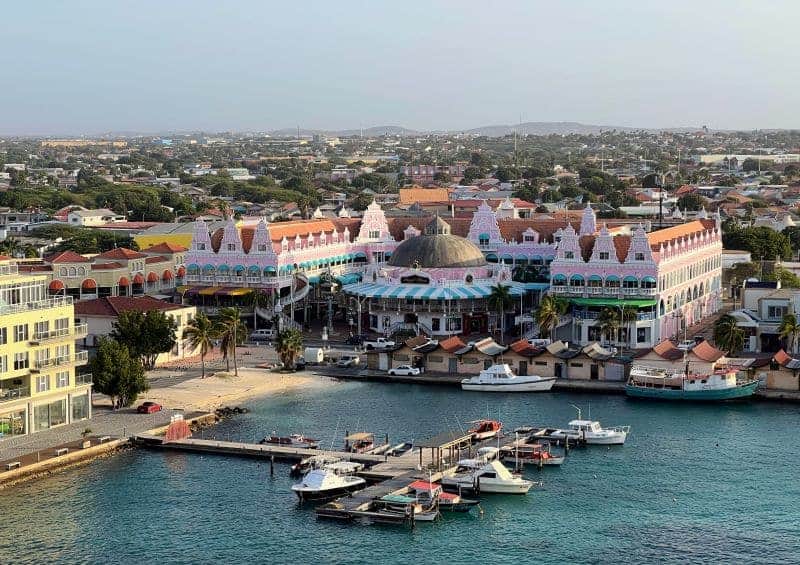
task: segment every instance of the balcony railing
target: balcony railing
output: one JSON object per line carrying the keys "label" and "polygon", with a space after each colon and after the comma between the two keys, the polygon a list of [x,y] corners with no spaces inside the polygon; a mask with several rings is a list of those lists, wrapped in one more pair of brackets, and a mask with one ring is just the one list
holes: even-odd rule
{"label": "balcony railing", "polygon": [[31,343],[42,343],[56,340],[71,336],[74,339],[79,339],[88,336],[88,324],[77,324],[72,327],[62,328],[52,330],[44,332],[35,332],[31,340]]}
{"label": "balcony railing", "polygon": [[18,387],[9,389],[0,388],[0,403],[6,402],[10,402],[18,400],[24,398],[30,397],[30,387]]}
{"label": "balcony railing", "polygon": [[79,351],[69,356],[64,356],[35,360],[33,367],[36,370],[40,370],[49,367],[55,367],[74,364],[77,365],[83,365],[88,363],[88,351]]}
{"label": "balcony railing", "polygon": [[75,382],[76,386],[86,385],[90,385],[93,381],[91,372],[87,374],[79,374],[75,376]]}
{"label": "balcony railing", "polygon": [[4,305],[0,306],[0,314],[10,314],[27,312],[31,311],[55,308],[73,304],[73,298],[70,296],[65,296],[63,297],[58,297],[32,302]]}
{"label": "balcony railing", "polygon": [[600,287],[581,287],[565,286],[550,286],[550,292],[554,294],[582,297],[603,296],[619,298],[624,297],[649,296],[655,296],[658,292],[656,288],[622,288],[616,287],[612,288]]}
{"label": "balcony railing", "polygon": [[18,275],[18,269],[16,264],[11,264],[7,265],[0,265],[0,276]]}

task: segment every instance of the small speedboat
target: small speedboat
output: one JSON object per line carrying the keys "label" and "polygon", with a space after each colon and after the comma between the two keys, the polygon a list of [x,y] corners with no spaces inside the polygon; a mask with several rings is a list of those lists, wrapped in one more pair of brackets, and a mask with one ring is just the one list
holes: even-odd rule
{"label": "small speedboat", "polygon": [[345,437],[345,444],[344,451],[351,453],[364,453],[374,448],[374,434],[367,432],[356,432]]}
{"label": "small speedboat", "polygon": [[553,465],[562,465],[565,459],[565,455],[556,455],[551,452],[549,444],[541,443],[529,443],[525,440],[521,439],[504,448],[501,452],[501,460],[505,463],[520,465],[530,465],[534,466]]}
{"label": "small speedboat", "polygon": [[630,431],[630,426],[619,426],[608,428],[603,428],[598,421],[581,419],[581,410],[576,407],[578,418],[569,422],[567,429],[562,429],[554,430],[550,435],[550,437],[557,440],[562,439],[574,439],[583,441],[588,445],[623,445]]}
{"label": "small speedboat", "polygon": [[492,438],[497,436],[502,428],[503,424],[501,422],[493,420],[484,419],[471,422],[474,425],[467,431],[472,434],[472,439],[475,441],[480,441]]}
{"label": "small speedboat", "polygon": [[291,487],[301,501],[306,501],[310,500],[319,501],[331,500],[364,488],[367,482],[362,478],[353,474],[362,469],[363,465],[354,462],[338,461],[309,471],[300,482],[295,484]]}
{"label": "small speedboat", "polygon": [[386,495],[375,501],[375,505],[383,512],[395,513],[416,521],[435,521],[440,515],[435,501],[429,501],[428,505],[423,504],[417,497],[391,494]]}
{"label": "small speedboat", "polygon": [[440,511],[457,512],[469,512],[471,509],[479,504],[478,500],[462,498],[460,494],[444,492],[440,484],[426,481],[415,481],[408,486],[415,494],[418,500],[425,506],[430,506],[437,503]]}
{"label": "small speedboat", "polygon": [[260,443],[262,444],[311,449],[316,449],[320,446],[318,440],[306,437],[301,434],[293,434],[289,436],[279,436],[274,433],[271,435],[263,438]]}
{"label": "small speedboat", "polygon": [[526,494],[535,484],[531,481],[525,480],[518,474],[513,474],[498,460],[487,462],[475,459],[468,459],[459,461],[454,472],[449,475],[443,475],[440,481],[443,488],[456,492],[467,491],[478,493],[516,494]]}
{"label": "small speedboat", "polygon": [[341,461],[341,458],[330,455],[321,454],[319,455],[313,455],[302,460],[292,465],[290,472],[290,476],[295,477],[299,477],[304,475],[313,468],[321,468],[327,465]]}

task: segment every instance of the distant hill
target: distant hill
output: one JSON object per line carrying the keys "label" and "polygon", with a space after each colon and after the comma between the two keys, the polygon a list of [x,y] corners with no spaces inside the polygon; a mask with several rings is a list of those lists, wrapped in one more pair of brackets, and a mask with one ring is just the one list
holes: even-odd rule
{"label": "distant hill", "polygon": [[[575,122],[526,122],[515,125],[493,125],[480,127],[464,131],[465,133],[493,137],[500,137],[513,134],[515,130],[520,135],[549,135],[553,134],[562,135],[572,134],[591,135],[611,130],[624,131],[641,131],[649,128],[639,128],[620,126],[592,125]],[[685,128],[691,130],[697,128]]]}
{"label": "distant hill", "polygon": [[[376,126],[362,129],[364,137],[370,137],[386,135],[397,135],[401,136],[418,135],[423,132],[409,129],[401,126],[384,125],[386,126]],[[300,136],[323,135],[341,137],[357,136],[361,135],[362,130],[358,129],[331,130],[311,129],[306,129],[300,128]],[[284,129],[274,130],[269,132],[272,136],[282,137],[297,136],[297,128],[282,128]]]}

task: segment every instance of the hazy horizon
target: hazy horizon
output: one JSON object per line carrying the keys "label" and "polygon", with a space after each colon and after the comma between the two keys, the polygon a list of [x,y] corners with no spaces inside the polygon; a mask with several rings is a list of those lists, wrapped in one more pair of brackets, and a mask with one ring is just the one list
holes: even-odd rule
{"label": "hazy horizon", "polygon": [[785,0],[766,3],[714,1],[650,5],[629,1],[552,3],[540,2],[507,2],[486,9],[484,2],[457,2],[386,4],[363,2],[276,4],[246,1],[231,5],[208,1],[159,3],[152,0],[114,5],[91,0],[77,3],[44,2],[8,5],[0,58],[7,85],[0,93],[4,116],[0,123],[1,135],[95,135],[103,132],[266,131],[289,128],[336,130],[396,125],[422,131],[460,130],[520,122],[576,122],[592,125],[657,129],[702,126],[724,130],[799,129],[800,123],[794,104],[800,81],[794,70],[800,39],[793,28],[800,5]]}

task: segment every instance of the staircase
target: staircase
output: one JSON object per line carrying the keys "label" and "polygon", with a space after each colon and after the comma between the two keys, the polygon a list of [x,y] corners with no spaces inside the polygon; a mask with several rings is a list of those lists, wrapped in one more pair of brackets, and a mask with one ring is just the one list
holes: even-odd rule
{"label": "staircase", "polygon": [[402,330],[410,330],[415,332],[418,334],[424,334],[430,337],[433,333],[430,327],[420,322],[397,322],[389,327],[385,332],[387,336],[392,336]]}

